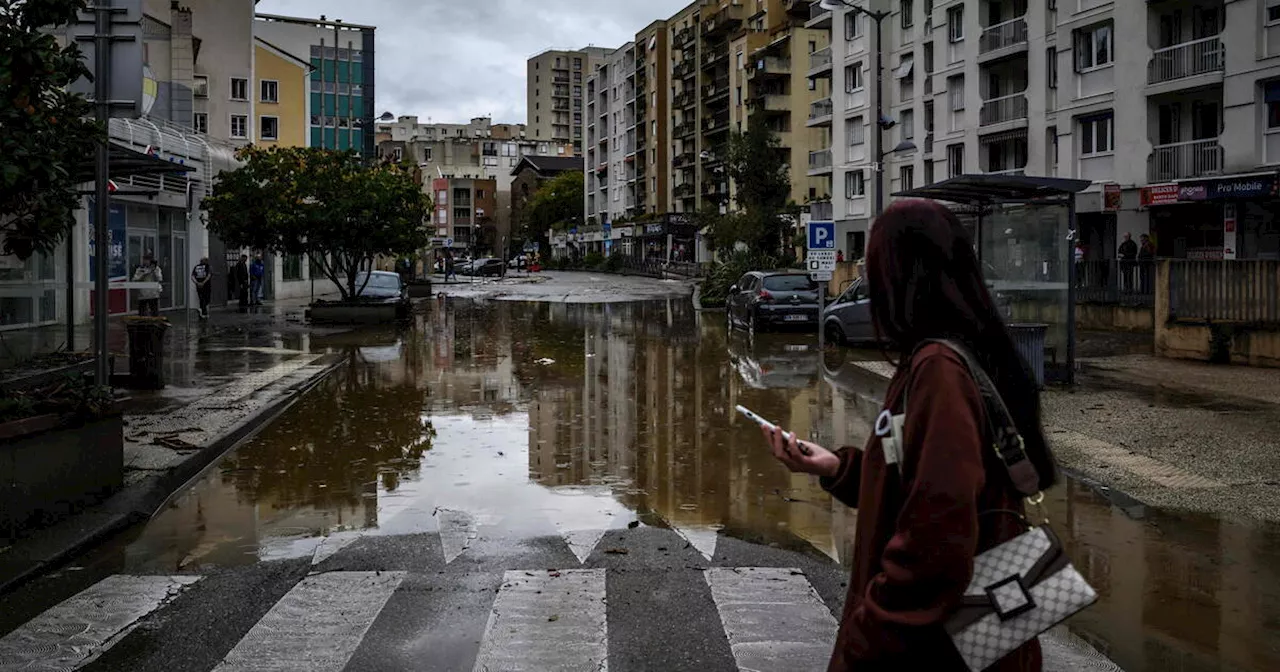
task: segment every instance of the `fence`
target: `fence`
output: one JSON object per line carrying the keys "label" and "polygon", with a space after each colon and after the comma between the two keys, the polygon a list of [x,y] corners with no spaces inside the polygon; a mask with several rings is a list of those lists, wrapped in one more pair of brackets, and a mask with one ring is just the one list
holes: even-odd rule
{"label": "fence", "polygon": [[1099,260],[1077,262],[1077,298],[1078,302],[1138,307],[1154,307],[1156,265],[1154,261],[1134,261]]}
{"label": "fence", "polygon": [[628,274],[641,275],[658,278],[662,278],[672,274],[690,278],[703,276],[703,269],[700,264],[692,262],[681,262],[677,261],[667,262],[661,259],[639,259],[625,256],[622,263],[622,269]]}
{"label": "fence", "polygon": [[1242,323],[1275,326],[1280,326],[1280,261],[1268,260],[1224,260],[1202,261],[1176,260],[1170,262],[1169,299],[1170,317],[1176,320]]}

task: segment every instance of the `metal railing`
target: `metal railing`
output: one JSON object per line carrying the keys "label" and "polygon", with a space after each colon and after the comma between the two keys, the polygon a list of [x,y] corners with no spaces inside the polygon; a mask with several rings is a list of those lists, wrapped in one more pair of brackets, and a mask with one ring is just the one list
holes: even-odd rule
{"label": "metal railing", "polygon": [[1280,260],[1212,260],[1208,261],[1172,260],[1170,264],[1168,305],[1172,319],[1182,320],[1274,325],[1280,325]]}
{"label": "metal railing", "polygon": [[622,267],[627,273],[662,278],[668,275],[678,275],[688,278],[701,277],[704,273],[703,265],[693,262],[674,261],[668,262],[660,258],[641,259],[630,257],[624,257]]}
{"label": "metal railing", "polygon": [[980,53],[984,53],[1027,43],[1028,39],[1028,30],[1026,18],[1019,17],[984,29],[980,39]]}
{"label": "metal railing", "polygon": [[834,111],[832,100],[828,97],[817,101],[811,104],[809,116],[809,120],[814,120],[819,118],[832,116]]}
{"label": "metal railing", "polygon": [[1223,70],[1225,66],[1225,48],[1220,37],[1214,36],[1156,50],[1148,67],[1148,84],[1155,84]]}
{"label": "metal railing", "polygon": [[834,217],[834,212],[833,203],[829,200],[815,201],[810,203],[810,210],[811,220],[818,221],[832,221]]}
{"label": "metal railing", "polygon": [[1199,177],[1221,173],[1223,169],[1224,151],[1217,138],[1154,146],[1148,162],[1148,179],[1154,182]]}
{"label": "metal railing", "polygon": [[759,73],[788,74],[791,68],[791,63],[790,59],[779,57],[766,57],[756,61],[753,68],[748,72],[748,78],[752,77]]}
{"label": "metal railing", "polygon": [[824,15],[828,15],[832,13],[832,10],[823,8],[819,2],[815,2],[810,5],[809,21],[810,21],[820,18]]}
{"label": "metal railing", "polygon": [[1027,118],[1028,114],[1028,104],[1026,95],[1021,93],[983,101],[980,111],[980,125],[984,126]]}
{"label": "metal railing", "polygon": [[1154,307],[1154,290],[1155,260],[1113,260],[1080,261],[1076,263],[1077,302],[1135,307]]}
{"label": "metal railing", "polygon": [[832,51],[829,46],[814,52],[809,55],[809,69],[813,70],[831,67],[832,63]]}
{"label": "metal railing", "polygon": [[830,149],[825,150],[811,151],[809,154],[809,170],[815,170],[828,169],[832,167],[832,153]]}
{"label": "metal railing", "polygon": [[696,132],[696,126],[692,123],[686,123],[675,126],[673,135],[676,137],[684,137],[692,134]]}

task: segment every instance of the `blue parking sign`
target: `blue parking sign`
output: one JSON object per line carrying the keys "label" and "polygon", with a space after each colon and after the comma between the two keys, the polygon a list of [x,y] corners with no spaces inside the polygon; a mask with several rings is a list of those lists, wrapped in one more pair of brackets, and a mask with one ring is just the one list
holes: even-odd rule
{"label": "blue parking sign", "polygon": [[808,224],[808,250],[836,250],[835,227],[834,222],[821,222],[813,221]]}

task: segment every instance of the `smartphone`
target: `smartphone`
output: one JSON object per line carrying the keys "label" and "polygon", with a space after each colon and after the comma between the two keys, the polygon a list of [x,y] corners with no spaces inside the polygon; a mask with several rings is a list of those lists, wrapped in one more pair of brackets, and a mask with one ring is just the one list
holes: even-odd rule
{"label": "smartphone", "polygon": [[[776,425],[743,406],[737,404],[736,410],[750,420],[767,429],[779,429]],[[806,455],[810,455],[811,451],[802,443],[797,443],[802,454]],[[791,432],[782,431],[782,436],[787,442],[793,438]]]}

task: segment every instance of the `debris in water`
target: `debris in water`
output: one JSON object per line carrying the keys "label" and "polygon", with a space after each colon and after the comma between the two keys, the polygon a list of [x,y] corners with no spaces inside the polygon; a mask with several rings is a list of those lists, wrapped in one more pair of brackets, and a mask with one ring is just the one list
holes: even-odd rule
{"label": "debris in water", "polygon": [[632,521],[626,526],[630,529],[634,529],[638,527],[641,523],[638,521]]}
{"label": "debris in water", "polygon": [[535,361],[536,364],[544,366],[548,366],[553,364],[556,362],[552,359],[548,358],[542,358]]}
{"label": "debris in water", "polygon": [[620,555],[629,553],[628,549],[622,548],[612,548],[604,550],[604,553],[609,554],[615,554]]}

